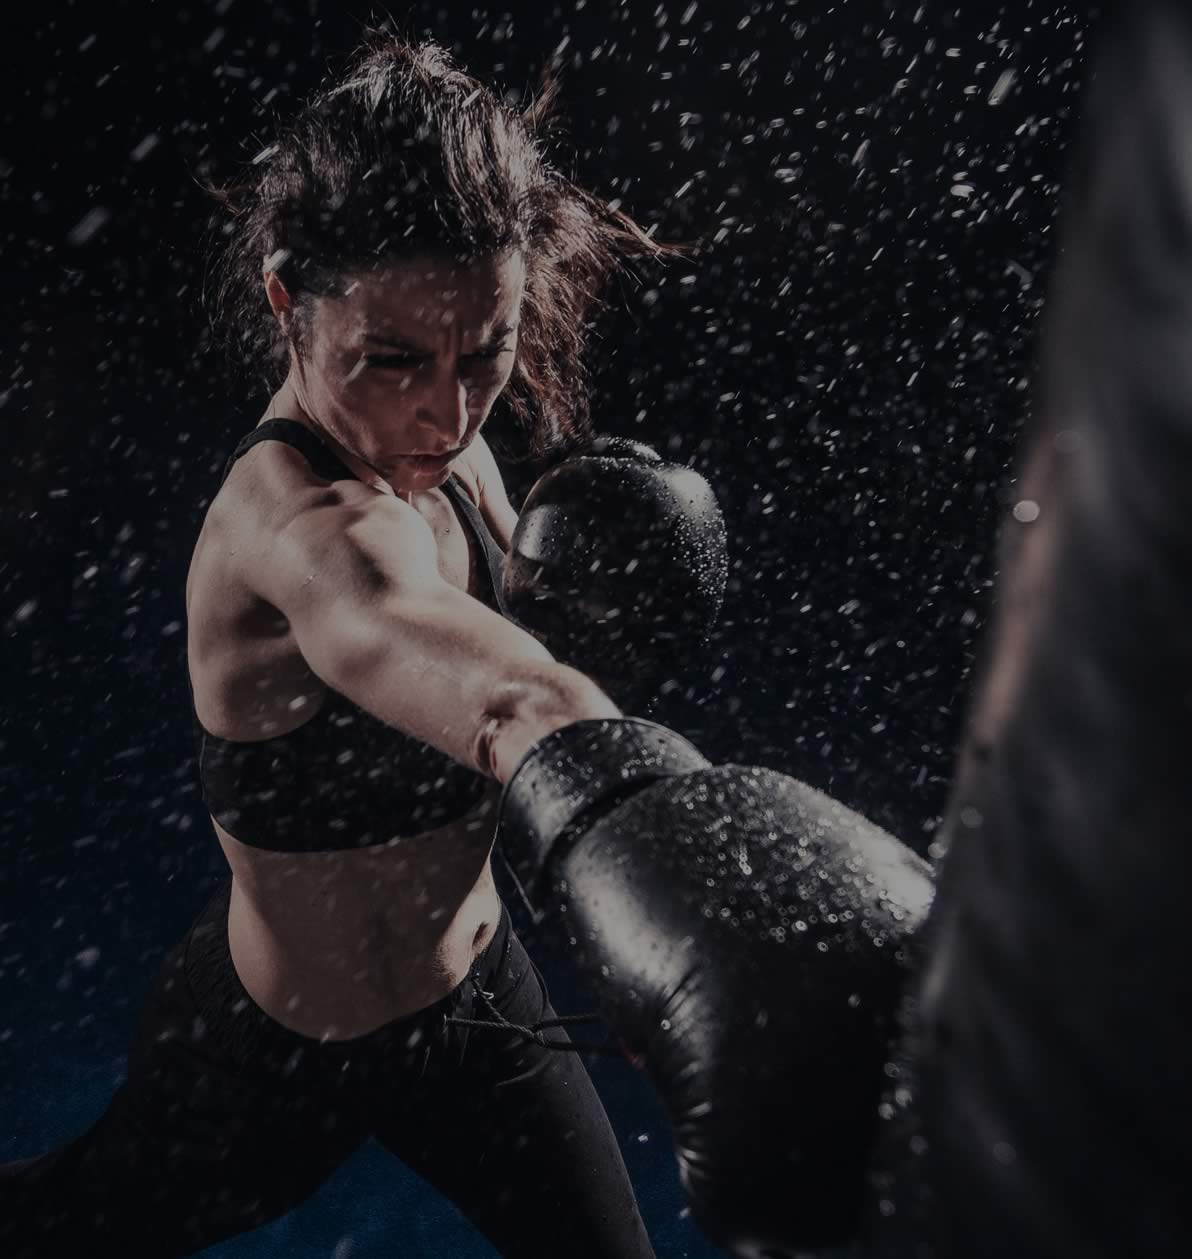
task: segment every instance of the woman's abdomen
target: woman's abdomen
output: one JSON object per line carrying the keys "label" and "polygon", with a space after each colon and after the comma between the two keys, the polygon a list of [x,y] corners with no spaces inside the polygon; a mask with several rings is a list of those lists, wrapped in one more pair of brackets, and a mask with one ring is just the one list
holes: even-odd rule
{"label": "woman's abdomen", "polygon": [[499,785],[494,783],[473,812],[437,831],[365,849],[292,854],[252,848],[215,826],[233,875],[228,931],[233,963],[247,992],[266,1014],[291,1030],[317,1039],[348,1040],[434,1003],[457,987],[500,923],[500,904],[490,866]]}

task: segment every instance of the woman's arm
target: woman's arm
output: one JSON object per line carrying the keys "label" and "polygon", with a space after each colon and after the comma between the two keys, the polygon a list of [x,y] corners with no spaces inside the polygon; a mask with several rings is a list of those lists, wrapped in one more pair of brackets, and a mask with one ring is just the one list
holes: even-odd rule
{"label": "woman's arm", "polygon": [[505,782],[529,747],[551,731],[581,718],[616,716],[620,710],[583,673],[558,663],[534,638],[441,577],[433,532],[419,513],[408,504],[349,482],[325,487],[304,487],[292,500],[298,509],[281,524],[264,523],[251,511],[225,515],[225,553],[242,582],[285,615],[306,663],[321,680],[376,717],[434,746],[461,763]]}

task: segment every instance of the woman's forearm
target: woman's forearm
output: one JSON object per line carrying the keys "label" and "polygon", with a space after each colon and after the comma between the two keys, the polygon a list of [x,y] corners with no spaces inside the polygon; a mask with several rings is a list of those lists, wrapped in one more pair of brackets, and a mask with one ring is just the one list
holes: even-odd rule
{"label": "woman's forearm", "polygon": [[511,776],[530,747],[555,730],[578,720],[621,716],[620,710],[597,685],[583,674],[567,666],[551,662],[527,671],[523,676],[505,681],[496,687],[477,738],[474,759],[477,768],[503,783]]}

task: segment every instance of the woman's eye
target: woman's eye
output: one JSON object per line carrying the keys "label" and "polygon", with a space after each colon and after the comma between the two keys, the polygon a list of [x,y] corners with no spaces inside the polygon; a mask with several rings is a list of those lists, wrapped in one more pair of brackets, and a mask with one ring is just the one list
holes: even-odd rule
{"label": "woman's eye", "polygon": [[467,361],[493,361],[512,351],[512,347],[508,345],[501,345],[466,356]]}
{"label": "woman's eye", "polygon": [[[400,370],[415,370],[428,360],[422,357],[398,354],[388,355],[369,355],[366,360],[369,366]],[[491,362],[512,351],[512,346],[502,345],[463,357],[463,363]]]}

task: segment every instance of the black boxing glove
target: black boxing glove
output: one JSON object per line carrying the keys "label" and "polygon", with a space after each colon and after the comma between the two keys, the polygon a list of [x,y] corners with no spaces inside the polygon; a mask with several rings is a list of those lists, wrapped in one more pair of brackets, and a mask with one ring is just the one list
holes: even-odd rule
{"label": "black boxing glove", "polygon": [[727,569],[725,525],[713,491],[699,472],[665,461],[649,447],[626,438],[597,438],[589,452],[567,458],[547,471],[526,495],[504,567],[502,603],[507,612],[544,642],[555,657],[590,676],[624,709],[644,712],[666,680],[696,667],[722,606]]}
{"label": "black boxing glove", "polygon": [[501,847],[551,934],[563,938],[615,1036],[647,1073],[668,1110],[683,1186],[696,1221],[715,1242],[744,1259],[758,1259],[846,1241],[857,1224],[894,1013],[911,959],[910,938],[926,914],[933,890],[927,864],[880,829],[818,791],[774,771],[733,765],[714,767],[682,736],[650,721],[620,718],[579,721],[555,731],[531,747],[505,786],[500,807]]}

